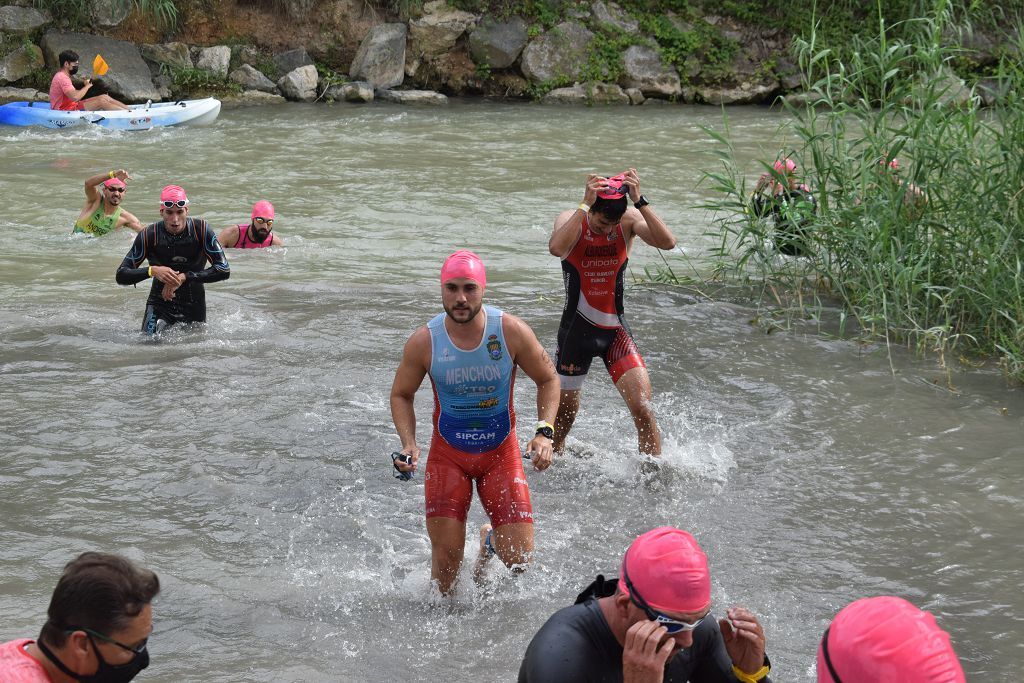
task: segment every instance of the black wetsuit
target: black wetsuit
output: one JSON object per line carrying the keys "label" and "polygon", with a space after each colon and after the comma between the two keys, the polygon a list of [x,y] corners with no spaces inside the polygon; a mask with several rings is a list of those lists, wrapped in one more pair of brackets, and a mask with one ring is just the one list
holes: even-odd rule
{"label": "black wetsuit", "polygon": [[227,279],[230,274],[229,265],[214,232],[205,220],[188,217],[182,234],[172,235],[167,232],[163,221],[151,224],[137,234],[132,247],[117,270],[116,281],[123,285],[133,285],[149,277],[147,267],[139,267],[146,259],[151,266],[166,266],[186,275],[186,282],[177,289],[172,301],[165,301],[161,295],[165,284],[154,277],[141,330],[149,335],[156,331],[158,321],[163,320],[167,326],[179,322],[204,322],[206,318],[205,293],[204,284]]}
{"label": "black wetsuit", "polygon": [[[596,581],[580,594],[575,605],[559,610],[542,626],[529,645],[519,671],[518,683],[621,683],[623,679],[623,647],[619,644],[605,619],[597,599],[614,595],[618,579],[605,580],[603,576],[598,576]],[[738,683],[716,619],[708,617],[693,632],[693,645],[677,653],[667,665],[663,681],[669,683]],[[770,683],[770,676],[761,680]]]}
{"label": "black wetsuit", "polygon": [[809,241],[810,237],[809,228],[811,218],[817,209],[815,197],[811,192],[802,188],[788,190],[769,196],[757,193],[752,199],[751,207],[754,214],[759,217],[772,216],[775,229],[775,240],[777,249],[784,254],[798,256],[808,256],[811,252]]}

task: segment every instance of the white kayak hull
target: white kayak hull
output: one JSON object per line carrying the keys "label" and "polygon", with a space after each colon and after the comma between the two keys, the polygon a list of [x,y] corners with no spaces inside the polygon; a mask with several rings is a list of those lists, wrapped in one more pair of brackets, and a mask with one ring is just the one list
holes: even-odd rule
{"label": "white kayak hull", "polygon": [[156,127],[186,124],[191,125],[209,125],[219,116],[221,102],[213,97],[197,100],[131,105],[129,110],[99,111],[63,111],[50,109],[48,102],[13,102],[0,107],[0,124],[19,126],[36,125],[59,129],[90,124],[117,130],[146,130]]}

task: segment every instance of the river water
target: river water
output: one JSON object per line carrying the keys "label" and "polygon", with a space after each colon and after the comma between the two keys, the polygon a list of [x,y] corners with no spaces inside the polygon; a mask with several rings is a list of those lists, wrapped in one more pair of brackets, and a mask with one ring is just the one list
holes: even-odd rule
{"label": "river water", "polygon": [[[614,574],[628,542],[647,529],[667,523],[693,531],[710,557],[716,610],[742,603],[762,616],[777,681],[812,681],[815,646],[832,614],[854,598],[891,592],[933,611],[951,634],[971,680],[1008,680],[1024,655],[1022,394],[991,370],[945,372],[903,350],[839,340],[809,327],[768,334],[752,323],[757,308],[741,301],[717,302],[684,289],[630,283],[626,314],[650,367],[668,466],[659,476],[640,473],[632,422],[599,362],[588,380],[568,454],[545,473],[528,472],[536,515],[537,557],[528,574],[513,578],[495,561],[483,590],[464,577],[451,605],[428,597],[429,547],[424,528],[422,479],[395,481],[387,454],[398,447],[387,398],[404,340],[440,308],[438,273],[441,260],[458,247],[475,249],[490,268],[487,301],[526,319],[552,354],[563,295],[559,263],[545,251],[553,216],[581,201],[585,173],[639,168],[643,191],[679,238],[680,252],[668,256],[678,274],[692,274],[711,243],[701,173],[717,167],[703,125],[722,128],[721,110],[689,107],[573,109],[471,102],[438,109],[309,105],[224,111],[214,127],[137,132],[0,130],[0,236],[0,640],[37,634],[61,566],[89,548],[121,552],[156,570],[162,581],[146,681],[509,681],[537,627],[599,573]],[[171,331],[154,344],[138,334],[147,289],[116,286],[113,273],[132,242],[128,231],[97,239],[69,235],[88,175],[121,166],[134,175],[124,206],[152,222],[160,187],[173,181],[187,188],[194,214],[221,226],[246,220],[253,200],[273,200],[285,249],[231,253],[232,279],[208,287],[208,326]],[[778,112],[739,108],[728,110],[733,140],[753,179],[759,171],[754,160],[786,147]],[[535,418],[533,385],[522,375],[515,393],[524,441]],[[420,445],[429,443],[430,390],[426,383],[416,398]],[[658,252],[638,242],[630,262],[634,276],[661,262]],[[477,501],[470,513],[471,530],[485,520]]]}

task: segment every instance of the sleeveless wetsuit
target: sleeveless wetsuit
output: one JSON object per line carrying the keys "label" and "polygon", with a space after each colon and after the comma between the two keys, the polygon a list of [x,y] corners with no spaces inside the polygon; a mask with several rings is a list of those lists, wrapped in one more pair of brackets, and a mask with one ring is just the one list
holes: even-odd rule
{"label": "sleeveless wetsuit", "polygon": [[[623,649],[610,628],[597,599],[614,595],[618,579],[605,580],[603,576],[599,576],[578,598],[575,605],[561,609],[550,617],[533,638],[527,649],[519,670],[518,683],[621,683],[623,679]],[[693,632],[692,645],[677,652],[666,664],[662,680],[666,683],[738,683],[732,669],[732,662],[726,650],[718,622],[714,617],[703,620]],[[765,677],[762,683],[771,683],[770,677]]]}
{"label": "sleeveless wetsuit", "polygon": [[234,248],[263,248],[272,246],[274,236],[272,230],[268,235],[266,239],[261,242],[256,242],[249,239],[248,232],[249,224],[238,224],[239,236]]}
{"label": "sleeveless wetsuit", "polygon": [[[230,274],[230,268],[214,232],[205,220],[188,217],[183,233],[172,235],[166,231],[163,221],[151,224],[137,234],[132,247],[117,270],[116,281],[123,285],[137,284],[148,277],[148,268],[139,267],[147,259],[152,266],[167,266],[186,275],[186,282],[177,289],[172,301],[164,301],[161,295],[165,284],[154,277],[141,330],[151,335],[157,330],[157,321],[162,320],[168,325],[180,322],[203,322],[206,318],[205,293],[204,284],[227,279]],[[211,265],[206,268],[207,260]]]}
{"label": "sleeveless wetsuit", "polygon": [[460,350],[451,340],[445,328],[446,313],[441,313],[428,323],[431,339],[431,364],[429,372],[435,398],[434,423],[425,476],[426,517],[450,517],[465,521],[471,501],[474,479],[484,508],[495,528],[513,522],[532,523],[532,508],[515,429],[515,415],[512,399],[516,367],[508,351],[502,328],[502,311],[485,305],[479,315],[486,315],[486,325],[480,344],[472,350]]}
{"label": "sleeveless wetsuit", "polygon": [[72,231],[78,233],[87,233],[98,236],[104,235],[110,232],[116,228],[118,220],[122,212],[122,208],[120,205],[116,207],[113,213],[108,216],[104,214],[105,204],[102,198],[97,208],[87,218],[77,220]]}
{"label": "sleeveless wetsuit", "polygon": [[646,367],[623,317],[623,278],[628,258],[628,245],[620,222],[607,236],[590,232],[588,220],[584,216],[580,235],[570,252],[561,262],[566,293],[566,301],[559,328],[556,364],[562,390],[577,390],[581,388],[594,356],[601,356],[615,383],[631,368]]}

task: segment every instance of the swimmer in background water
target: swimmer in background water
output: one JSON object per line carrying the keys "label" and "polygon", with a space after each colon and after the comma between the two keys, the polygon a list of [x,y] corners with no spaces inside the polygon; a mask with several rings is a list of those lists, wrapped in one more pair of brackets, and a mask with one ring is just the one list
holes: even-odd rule
{"label": "swimmer in background water", "polygon": [[127,225],[135,232],[140,232],[144,229],[138,218],[121,207],[127,189],[126,182],[131,178],[126,170],[118,169],[88,177],[84,184],[86,200],[73,228],[74,233],[86,233],[96,236],[101,236]]}
{"label": "swimmer in background water", "polygon": [[275,212],[272,203],[263,199],[255,203],[252,209],[250,225],[240,224],[224,228],[218,235],[218,240],[223,248],[263,248],[273,246],[283,246],[283,240],[272,231],[275,220]]}
{"label": "swimmer in background water", "polygon": [[809,230],[813,215],[817,210],[816,200],[807,185],[799,182],[796,177],[797,164],[787,157],[773,163],[773,172],[762,174],[755,185],[750,204],[753,215],[759,217],[772,216],[775,229],[775,244],[780,253],[793,256],[809,256],[811,252],[809,243],[811,236]]}

